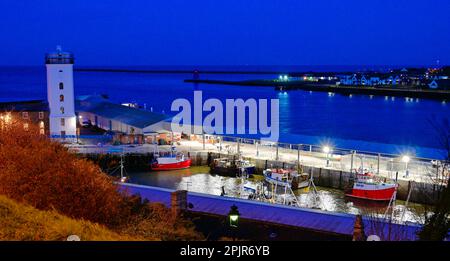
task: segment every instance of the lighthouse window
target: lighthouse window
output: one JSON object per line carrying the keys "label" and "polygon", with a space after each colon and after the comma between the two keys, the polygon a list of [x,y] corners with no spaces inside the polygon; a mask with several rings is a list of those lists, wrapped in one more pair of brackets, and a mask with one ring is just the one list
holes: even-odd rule
{"label": "lighthouse window", "polygon": [[65,119],[63,118],[61,118],[61,126],[65,126]]}
{"label": "lighthouse window", "polygon": [[60,102],[63,102],[64,100],[64,95],[60,95]]}
{"label": "lighthouse window", "polygon": [[59,88],[60,90],[64,89],[64,85],[61,81],[59,84]]}
{"label": "lighthouse window", "polygon": [[60,107],[60,110],[61,114],[64,114],[64,107]]}

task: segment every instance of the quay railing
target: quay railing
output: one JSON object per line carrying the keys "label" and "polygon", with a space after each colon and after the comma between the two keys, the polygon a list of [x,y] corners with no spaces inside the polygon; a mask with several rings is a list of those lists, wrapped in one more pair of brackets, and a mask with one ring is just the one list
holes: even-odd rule
{"label": "quay railing", "polygon": [[[214,152],[224,155],[233,155],[240,154],[244,157],[271,161],[271,164],[283,163],[329,169],[352,172],[360,168],[368,169],[372,172],[391,179],[404,178],[420,181],[442,184],[448,180],[449,174],[449,161],[417,157],[413,155],[405,155],[371,152],[367,151],[346,149],[308,144],[296,144],[277,142],[269,142],[256,139],[227,136],[209,135],[209,139],[200,139],[196,141],[185,141],[177,145],[179,151],[194,153],[203,151]],[[147,144],[143,145],[133,144],[111,145],[110,137],[93,135],[80,138],[93,141],[85,143],[90,145],[80,145],[74,144],[66,146],[74,153],[83,153],[119,154],[124,153],[152,153],[158,151],[170,150],[170,146],[159,146],[155,144]]]}
{"label": "quay railing", "polygon": [[441,183],[445,183],[449,176],[448,161],[419,157],[407,154],[393,154],[329,147],[325,145],[321,146],[309,144],[295,144],[279,142],[267,142],[256,139],[227,136],[219,136],[211,135],[213,142],[209,139],[209,144],[214,146],[205,146],[206,150],[227,154],[240,154],[245,157],[263,159],[301,165],[332,169],[351,172],[361,168],[367,169],[375,173],[392,179],[399,178],[409,178],[422,181]]}

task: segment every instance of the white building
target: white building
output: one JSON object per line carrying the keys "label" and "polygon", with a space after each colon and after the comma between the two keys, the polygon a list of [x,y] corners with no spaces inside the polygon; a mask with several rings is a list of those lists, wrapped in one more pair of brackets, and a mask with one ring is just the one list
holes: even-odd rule
{"label": "white building", "polygon": [[49,129],[51,138],[73,139],[76,138],[77,133],[76,128],[76,121],[74,92],[73,75],[73,66],[74,58],[71,53],[63,52],[59,46],[56,51],[47,54],[45,59],[47,72],[47,96],[50,114],[49,115],[50,128]]}

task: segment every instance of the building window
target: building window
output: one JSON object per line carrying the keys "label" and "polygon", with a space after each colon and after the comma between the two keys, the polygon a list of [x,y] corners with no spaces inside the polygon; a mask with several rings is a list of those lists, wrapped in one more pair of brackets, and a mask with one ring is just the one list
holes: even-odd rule
{"label": "building window", "polygon": [[59,84],[59,89],[62,90],[64,89],[64,85],[61,81]]}
{"label": "building window", "polygon": [[24,123],[23,126],[25,131],[26,129],[26,132],[29,128],[29,124],[28,123]]}
{"label": "building window", "polygon": [[45,130],[44,129],[40,129],[40,133],[41,135],[45,135]]}
{"label": "building window", "polygon": [[24,119],[28,119],[29,117],[28,112],[22,112],[22,118]]}
{"label": "building window", "polygon": [[42,130],[45,126],[43,121],[42,121],[39,122],[39,126]]}
{"label": "building window", "polygon": [[65,139],[66,133],[65,131],[61,131],[61,138]]}
{"label": "building window", "polygon": [[60,95],[60,102],[64,102],[64,95]]}
{"label": "building window", "polygon": [[63,118],[61,118],[61,126],[65,126],[65,119]]}
{"label": "building window", "polygon": [[64,114],[64,107],[61,106],[60,109],[61,114]]}
{"label": "building window", "polygon": [[44,119],[44,112],[39,112],[39,119]]}
{"label": "building window", "polygon": [[63,72],[63,70],[59,70],[59,72]]}

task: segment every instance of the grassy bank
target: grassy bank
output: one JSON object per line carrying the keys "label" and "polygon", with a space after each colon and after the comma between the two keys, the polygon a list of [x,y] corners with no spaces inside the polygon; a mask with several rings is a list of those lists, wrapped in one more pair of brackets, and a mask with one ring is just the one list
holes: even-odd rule
{"label": "grassy bank", "polygon": [[54,210],[50,211],[42,211],[21,203],[18,203],[0,194],[0,240],[49,240],[56,241],[65,240],[70,235],[78,235],[84,241],[96,240],[107,241],[134,240],[139,240],[139,238],[125,235],[120,235],[107,229],[104,226],[87,221],[71,219],[58,213]]}

